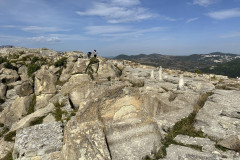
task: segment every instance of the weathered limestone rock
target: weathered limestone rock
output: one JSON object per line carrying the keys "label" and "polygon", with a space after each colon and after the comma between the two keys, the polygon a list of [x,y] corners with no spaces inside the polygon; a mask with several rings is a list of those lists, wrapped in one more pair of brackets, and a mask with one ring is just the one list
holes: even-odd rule
{"label": "weathered limestone rock", "polygon": [[[224,139],[232,135],[238,135],[240,131],[240,119],[235,116],[239,114],[240,103],[239,105],[239,103],[240,91],[228,90],[215,90],[213,95],[209,97],[203,108],[199,111],[196,117],[196,122],[195,126],[196,128],[201,130],[206,134],[217,139]],[[225,114],[228,113],[230,114]]]}
{"label": "weathered limestone rock", "polygon": [[80,104],[80,103],[84,103],[88,98],[90,98],[92,90],[94,90],[95,89],[93,84],[91,83],[86,83],[88,84],[82,83],[84,84],[79,85],[74,89],[73,89],[69,95],[69,97],[74,107],[74,108],[78,108]]}
{"label": "weathered limestone rock", "polygon": [[[167,92],[160,95],[159,96],[156,94],[152,96],[151,97],[150,95],[147,101],[143,101],[147,104],[145,105],[153,103],[154,105],[152,106],[159,106],[149,110],[151,112],[155,111],[156,119],[162,134],[166,134],[166,132],[169,128],[173,127],[175,123],[186,117],[192,113],[197,101],[199,98],[199,94],[195,92],[189,90],[183,91],[185,92],[180,91],[176,92],[177,95],[173,101],[169,101],[169,98],[171,93]],[[148,97],[149,96],[145,96],[146,97]]]}
{"label": "weathered limestone rock", "polygon": [[5,84],[1,83],[0,84],[0,98],[3,99],[4,99],[6,94],[7,88],[7,86]]}
{"label": "weathered limestone rock", "polygon": [[8,82],[8,83],[17,81],[18,77],[19,79],[19,74],[18,76],[17,71],[9,69],[3,68],[0,70],[0,81],[3,82],[3,81]]}
{"label": "weathered limestone rock", "polygon": [[36,119],[37,118],[45,116],[51,112],[55,109],[55,107],[52,103],[48,103],[50,104],[46,107],[38,110],[33,113],[26,116],[19,121],[14,123],[11,128],[10,131],[12,131],[20,129],[26,127],[28,127],[30,122]]}
{"label": "weathered limestone rock", "polygon": [[16,87],[15,87],[12,89],[7,90],[6,98],[8,99],[12,99],[13,100],[17,98],[18,96],[16,92]]}
{"label": "weathered limestone rock", "polygon": [[20,76],[22,81],[28,81],[29,79],[27,72],[27,67],[24,65],[22,66],[18,69],[18,72]]}
{"label": "weathered limestone rock", "polygon": [[184,135],[177,135],[174,139],[176,142],[181,143],[185,145],[194,145],[203,147],[203,151],[212,152],[216,150],[215,146],[214,146],[215,144],[216,143],[207,138],[191,137]]}
{"label": "weathered limestone rock", "polygon": [[81,159],[86,160],[90,159],[95,160],[111,160],[110,155],[108,150],[107,143],[105,138],[104,131],[102,123],[98,120],[97,121],[97,117],[94,117],[96,115],[92,115],[94,120],[92,121],[80,123],[73,119],[70,120],[65,128],[64,137],[64,144],[62,152],[65,160],[77,160]]}
{"label": "weathered limestone rock", "polygon": [[11,106],[6,107],[0,114],[0,122],[6,125],[6,126],[10,126],[15,122],[16,122],[21,119],[21,118],[27,114],[27,110],[32,99],[32,96],[28,96],[24,97],[19,97],[15,99]]}
{"label": "weathered limestone rock", "polygon": [[35,76],[35,83],[34,87],[35,93],[36,95],[45,94],[55,94],[56,90],[56,83],[57,79],[56,75],[47,70],[46,67],[42,67],[41,70],[37,71],[37,72]]}
{"label": "weathered limestone rock", "polygon": [[[107,126],[106,131],[106,135],[112,158],[118,160],[123,159],[127,160],[136,159],[141,159],[146,155],[157,151],[160,145],[161,134],[158,130],[157,124],[152,121],[151,118],[143,114],[145,114],[142,107],[141,109],[142,101],[140,97],[127,96],[120,98],[111,104],[111,102],[105,101],[108,105],[103,109],[102,113],[102,117],[105,124]],[[108,108],[109,104],[112,108]]]}
{"label": "weathered limestone rock", "polygon": [[64,68],[60,77],[59,80],[63,82],[67,81],[71,76],[71,73],[73,69],[74,65],[74,63],[67,63],[67,64],[66,68]]}
{"label": "weathered limestone rock", "polygon": [[78,58],[76,64],[75,62],[71,73],[72,74],[76,74],[83,73],[81,74],[85,73],[85,70],[89,62],[89,60],[88,59],[84,59]]}
{"label": "weathered limestone rock", "polygon": [[[215,86],[210,82],[203,79],[195,79],[195,78],[190,80],[185,82],[187,83],[186,84],[189,88],[198,92],[204,93],[205,92],[210,92],[215,89]],[[185,79],[187,80],[187,78]]]}
{"label": "weathered limestone rock", "polygon": [[55,122],[56,121],[54,116],[50,113],[51,114],[47,114],[49,115],[47,116],[43,119],[43,123]]}
{"label": "weathered limestone rock", "polygon": [[233,135],[235,136],[231,136],[225,139],[220,141],[219,143],[218,141],[218,145],[222,146],[229,149],[237,151],[240,151],[240,141],[237,135]]}
{"label": "weathered limestone rock", "polygon": [[49,100],[55,95],[53,94],[42,94],[38,96],[36,96],[36,99],[35,110],[39,110],[38,109],[46,107],[49,103]]}
{"label": "weathered limestone rock", "polygon": [[63,143],[62,145],[63,134],[63,130],[61,126],[61,122],[57,122],[51,123],[53,122],[50,123],[42,124],[22,129],[17,131],[14,147],[13,154],[14,159],[19,158],[24,158],[40,156],[61,150]]}
{"label": "weathered limestone rock", "polygon": [[[103,60],[99,58],[98,59],[100,60],[99,65],[98,71],[97,74],[98,72],[98,77],[100,78],[115,77],[119,77],[120,75],[120,70],[115,67],[117,66],[115,66],[111,63],[110,62],[103,59]],[[96,71],[96,67],[97,69],[96,65],[94,65],[92,66],[94,71]]]}
{"label": "weathered limestone rock", "polygon": [[70,93],[73,89],[80,85],[86,84],[90,83],[90,79],[88,75],[86,74],[79,74],[75,75],[71,76],[71,77],[68,82],[67,82],[62,86],[61,93],[62,95],[66,95]]}
{"label": "weathered limestone rock", "polygon": [[196,160],[220,160],[218,159],[221,158],[216,155],[209,153],[204,153],[190,148],[176,145],[170,145],[167,149],[167,155],[165,159],[164,160]]}
{"label": "weathered limestone rock", "polygon": [[[161,136],[158,130],[158,126],[147,114],[142,107],[143,104],[141,96],[135,96],[125,95],[121,87],[113,87],[96,97],[94,101],[89,101],[79,106],[79,110],[76,116],[76,120],[72,118],[68,123],[65,132],[66,137],[63,151],[65,159],[69,159],[70,154],[73,160],[78,158],[87,159],[110,159],[110,157],[113,159],[139,159],[152,152],[156,152],[160,145]],[[129,90],[129,94],[135,92]]]}
{"label": "weathered limestone rock", "polygon": [[10,152],[13,148],[14,144],[15,143],[11,142],[4,141],[4,138],[0,138],[0,159],[2,159],[5,155],[9,154],[7,153]]}
{"label": "weathered limestone rock", "polygon": [[16,89],[16,93],[21,97],[26,96],[28,96],[33,93],[33,89],[32,84],[28,81],[27,81],[22,84],[21,85],[21,86]]}

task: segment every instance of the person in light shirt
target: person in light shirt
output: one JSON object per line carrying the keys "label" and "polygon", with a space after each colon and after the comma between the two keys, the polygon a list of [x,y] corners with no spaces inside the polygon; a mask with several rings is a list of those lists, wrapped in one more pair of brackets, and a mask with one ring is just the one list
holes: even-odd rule
{"label": "person in light shirt", "polygon": [[97,58],[97,51],[95,49],[93,53],[95,58],[96,56]]}

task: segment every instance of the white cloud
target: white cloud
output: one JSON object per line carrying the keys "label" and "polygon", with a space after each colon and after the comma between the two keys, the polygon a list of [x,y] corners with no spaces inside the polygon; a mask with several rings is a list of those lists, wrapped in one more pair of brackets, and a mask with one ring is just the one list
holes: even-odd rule
{"label": "white cloud", "polygon": [[231,38],[240,37],[240,31],[236,31],[234,32],[229,33],[219,36],[222,38]]}
{"label": "white cloud", "polygon": [[10,25],[4,25],[0,26],[0,27],[4,28],[13,29],[13,28],[15,29],[19,29],[23,31],[37,33],[55,32],[64,31],[69,31],[69,29],[63,29],[56,27],[50,27],[40,26],[42,27],[38,26],[26,26]]}
{"label": "white cloud", "polygon": [[194,0],[193,3],[194,4],[206,7],[212,4],[217,2],[219,0]]}
{"label": "white cloud", "polygon": [[29,32],[38,32],[36,33],[41,32],[52,32],[65,31],[69,31],[65,29],[61,29],[56,27],[46,27],[32,26],[25,26],[27,27],[22,27],[21,30]]}
{"label": "white cloud", "polygon": [[207,14],[208,16],[214,19],[220,20],[225,19],[237,17],[240,17],[240,9],[238,8],[232,8],[234,9],[223,10],[221,11],[211,12]]}
{"label": "white cloud", "polygon": [[124,26],[114,26],[108,25],[106,26],[90,26],[86,27],[87,33],[90,34],[94,35],[97,34],[103,34],[114,33],[118,33],[125,32],[131,30],[131,28]]}
{"label": "white cloud", "polygon": [[128,6],[139,5],[141,2],[138,0],[112,0],[112,3],[118,5],[124,6]]}
{"label": "white cloud", "polygon": [[[119,23],[124,22],[139,21],[151,18],[155,16],[155,15],[149,12],[148,9],[136,6],[134,7],[130,6],[132,5],[126,6],[122,6],[115,3],[93,3],[93,8],[87,10],[83,12],[80,11],[76,12],[78,15],[85,16],[85,15],[90,16],[98,16],[106,18],[109,23]],[[117,1],[121,2],[119,0]],[[130,1],[128,0],[129,2],[130,4]]]}
{"label": "white cloud", "polygon": [[51,42],[60,42],[61,41],[59,37],[54,36],[50,37],[46,36],[40,36],[36,37],[29,38],[29,39],[34,41],[37,42],[43,43],[48,42],[48,43]]}
{"label": "white cloud", "polygon": [[120,26],[108,25],[106,26],[90,26],[86,27],[87,32],[85,33],[92,35],[96,35],[104,37],[110,37],[115,39],[119,39],[129,37],[138,37],[145,34],[146,33],[154,32],[158,32],[167,30],[167,28],[165,27],[155,27],[144,29],[138,29],[126,26]]}
{"label": "white cloud", "polygon": [[199,19],[199,17],[197,17],[189,19],[185,22],[188,23],[195,21]]}

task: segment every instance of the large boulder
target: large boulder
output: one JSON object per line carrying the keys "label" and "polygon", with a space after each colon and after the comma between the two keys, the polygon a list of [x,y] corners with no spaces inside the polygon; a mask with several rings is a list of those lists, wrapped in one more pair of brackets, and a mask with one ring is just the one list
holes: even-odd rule
{"label": "large boulder", "polygon": [[9,69],[3,68],[0,70],[0,81],[4,83],[4,82],[8,82],[8,83],[17,81],[19,77],[18,73],[17,72],[17,71]]}
{"label": "large boulder", "polygon": [[34,126],[18,130],[16,136],[15,145],[14,143],[13,158],[15,159],[20,158],[18,159],[30,158],[38,156],[42,159],[45,154],[47,154],[58,151],[62,148],[63,130],[61,126],[61,122],[51,122],[49,123],[36,125]]}
{"label": "large boulder", "polygon": [[21,119],[21,118],[27,114],[27,111],[32,100],[32,95],[24,97],[17,97],[13,102],[11,106],[5,107],[3,111],[0,114],[0,123],[2,123],[6,125],[6,126],[10,126],[15,122],[16,122]]}
{"label": "large boulder", "polygon": [[67,81],[71,76],[72,71],[74,66],[74,63],[67,63],[67,65],[65,69],[64,67],[60,76],[59,80],[63,82]]}
{"label": "large boulder", "polygon": [[16,89],[16,93],[21,97],[28,96],[33,93],[33,88],[32,84],[28,81],[27,81],[23,83]]}
{"label": "large boulder", "polygon": [[56,86],[57,76],[49,71],[45,65],[44,67],[43,67],[38,71],[37,72],[35,76],[35,83],[34,87],[35,93],[36,95],[45,94],[55,94],[56,90]]}
{"label": "large boulder", "polygon": [[18,72],[20,76],[22,81],[26,81],[29,80],[27,69],[28,68],[24,65],[22,66],[18,69]]}
{"label": "large boulder", "polygon": [[27,127],[29,126],[31,121],[35,120],[40,117],[46,116],[47,115],[55,109],[55,107],[51,102],[47,107],[40,109],[31,114],[28,115],[24,117],[20,120],[15,122],[12,126],[10,130],[11,131],[17,130],[22,128]]}
{"label": "large boulder", "polygon": [[104,133],[104,129],[103,125],[99,119],[94,115],[90,115],[94,117],[92,121],[80,123],[73,119],[70,120],[65,128],[64,135],[64,141],[65,143],[62,150],[63,155],[65,160],[76,160],[83,159],[88,160],[86,159],[99,160],[111,160],[107,144]]}
{"label": "large boulder", "polygon": [[77,62],[75,63],[74,64],[71,74],[74,74],[85,73],[85,70],[88,64],[89,60],[88,59],[84,59],[78,58]]}
{"label": "large boulder", "polygon": [[69,95],[67,94],[71,93],[72,90],[81,85],[87,84],[92,82],[91,81],[88,75],[86,74],[77,74],[72,76],[71,77],[68,82],[67,82],[62,86],[61,93],[63,95]]}
{"label": "large boulder", "polygon": [[55,95],[53,94],[43,94],[36,96],[36,103],[34,109],[35,107],[35,111],[36,110],[46,107],[49,103],[49,100]]}
{"label": "large boulder", "polygon": [[111,159],[120,159],[129,160],[142,158],[146,155],[156,151],[160,148],[161,135],[158,130],[158,126],[144,110],[143,106],[142,97],[134,93],[136,90],[128,92],[134,95],[124,95],[123,86],[116,87],[116,86],[106,90],[98,96],[95,96],[95,99],[80,105],[75,119],[71,119],[68,123],[65,129],[65,144],[63,148],[63,154],[66,159],[86,159]]}

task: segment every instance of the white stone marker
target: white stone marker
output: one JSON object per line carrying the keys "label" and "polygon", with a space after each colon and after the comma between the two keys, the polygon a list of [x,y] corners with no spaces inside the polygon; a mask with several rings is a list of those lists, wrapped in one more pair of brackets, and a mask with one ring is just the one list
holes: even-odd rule
{"label": "white stone marker", "polygon": [[151,79],[154,79],[154,71],[152,69],[151,74]]}
{"label": "white stone marker", "polygon": [[179,90],[183,90],[184,89],[184,85],[183,74],[181,74],[179,79],[179,83],[178,88]]}
{"label": "white stone marker", "polygon": [[160,66],[159,73],[159,81],[162,81],[162,66]]}

